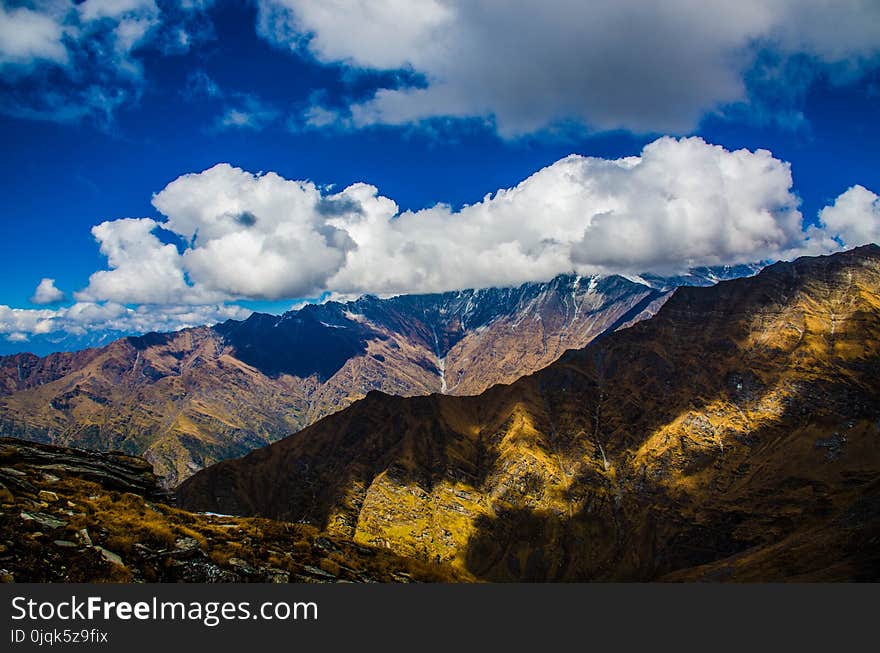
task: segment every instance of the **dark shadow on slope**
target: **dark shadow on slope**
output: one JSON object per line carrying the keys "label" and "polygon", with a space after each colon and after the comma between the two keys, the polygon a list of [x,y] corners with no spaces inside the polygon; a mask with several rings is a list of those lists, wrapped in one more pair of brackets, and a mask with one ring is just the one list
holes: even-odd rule
{"label": "dark shadow on slope", "polygon": [[593,341],[594,342],[618,330],[621,326],[634,319],[646,309],[655,301],[664,295],[665,293],[655,290],[651,290],[644,298],[623,314],[596,337]]}
{"label": "dark shadow on slope", "polygon": [[349,360],[366,352],[368,341],[382,336],[361,324],[339,314],[331,321],[322,320],[310,306],[299,311],[288,313],[281,317],[255,313],[243,322],[228,321],[214,328],[232,348],[236,357],[268,376],[275,377],[282,374],[288,374],[302,378],[317,375],[322,382],[330,378]]}
{"label": "dark shadow on slope", "polygon": [[[877,376],[878,315],[856,311],[836,332],[827,357],[812,361],[798,348],[763,346],[741,351],[731,337],[731,324],[748,316],[738,308],[744,301],[771,308],[771,294],[790,295],[798,284],[797,273],[783,267],[769,274],[772,294],[760,287],[742,297],[743,282],[726,283],[720,292],[682,289],[662,316],[568,355],[562,361],[533,377],[547,406],[535,424],[547,454],[590,458],[576,474],[569,494],[586,508],[570,517],[513,507],[481,520],[465,554],[468,568],[479,577],[491,580],[649,580],[672,571],[700,565],[782,539],[804,527],[831,523],[865,475],[877,477],[880,439],[868,439],[868,458],[844,453],[848,425],[860,420],[880,425],[880,380]],[[759,406],[783,386],[787,393],[777,419],[754,431],[716,433],[703,415],[717,398],[746,410]],[[629,463],[646,437],[680,417],[686,418],[687,434],[649,470],[635,468]],[[810,424],[825,434],[800,445],[814,451],[807,470],[786,466],[791,433]],[[673,469],[694,478],[708,478],[693,505],[681,505],[681,495],[671,496],[665,486]],[[611,483],[600,473],[599,444],[618,472]],[[841,551],[817,541],[816,557],[832,564]],[[728,302],[730,318],[719,323],[693,318],[700,315],[717,315],[716,306]],[[835,355],[837,343],[850,352],[856,344],[864,355],[845,359]],[[722,450],[705,445],[714,435],[729,438]],[[823,271],[822,285],[837,284],[836,272]],[[867,562],[855,575],[879,577]],[[732,333],[749,333],[746,321]],[[843,466],[838,477],[826,465]],[[787,376],[797,368],[804,371],[793,380]],[[880,525],[872,520],[866,528],[876,530]]]}
{"label": "dark shadow on slope", "polygon": [[125,339],[137,350],[141,352],[152,347],[165,346],[174,340],[179,334],[175,332],[168,332],[164,333],[156,332],[151,332],[138,336],[130,336]]}
{"label": "dark shadow on slope", "polygon": [[[481,517],[465,551],[466,568],[478,578],[493,581],[647,581],[777,543],[800,532],[822,532],[825,539],[806,543],[810,558],[799,566],[783,555],[766,570],[766,580],[783,580],[788,574],[817,572],[846,558],[853,567],[853,579],[880,579],[876,556],[863,548],[880,529],[880,504],[867,492],[880,476],[880,388],[842,386],[824,380],[804,385],[779,419],[747,434],[747,439],[730,442],[721,450],[683,443],[655,461],[652,470],[639,470],[621,464],[614,479],[606,478],[587,463],[572,483],[572,492],[584,507],[571,516],[520,507],[500,508],[493,517]],[[791,467],[786,460],[793,433],[811,440],[799,444],[813,451],[808,466]],[[704,480],[701,487],[670,493],[671,470]],[[833,434],[842,425],[857,422],[871,424],[859,443]],[[809,432],[826,432],[831,438],[816,437]],[[825,444],[833,440],[841,447],[831,450]],[[846,449],[860,445],[861,456]],[[746,485],[739,482],[744,476],[751,477]],[[845,526],[847,537],[837,536]],[[615,456],[625,460],[626,450]],[[702,411],[706,406],[686,409]]]}

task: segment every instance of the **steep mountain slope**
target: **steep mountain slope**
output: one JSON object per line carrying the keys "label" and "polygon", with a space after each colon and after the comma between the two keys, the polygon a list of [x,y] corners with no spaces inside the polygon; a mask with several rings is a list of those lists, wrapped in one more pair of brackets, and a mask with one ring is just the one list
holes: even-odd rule
{"label": "steep mountain slope", "polygon": [[654,318],[603,337],[533,375],[473,397],[389,397],[378,392],[292,436],[238,460],[222,462],[193,476],[178,489],[179,500],[188,508],[304,521],[359,542],[387,546],[401,554],[451,563],[481,578],[497,580],[798,579],[805,580],[880,579],[880,247],[868,246],[842,254],[775,264],[753,278],[725,282],[711,288],[679,288]]}
{"label": "steep mountain slope", "polygon": [[79,353],[62,352],[54,353],[42,358],[30,353],[21,353],[0,357],[0,396],[8,395],[18,391],[36,387],[60,378],[82,366],[97,353],[93,350],[86,350]]}
{"label": "steep mountain slope", "polygon": [[[367,296],[353,302],[314,305],[279,316],[256,314],[242,322],[122,339],[100,348],[38,358],[29,354],[0,357],[0,434],[103,450],[116,449],[148,458],[170,486],[215,461],[240,455],[278,439],[352,403],[374,389],[404,397],[432,393],[475,394],[498,382],[511,382],[556,360],[566,349],[582,347],[602,332],[650,315],[668,296],[668,281],[653,279],[650,286],[620,277],[559,277],[547,283],[530,283],[520,287],[397,297],[383,300]],[[709,283],[705,275],[686,279],[690,283]],[[720,274],[747,274],[747,270],[719,270]]]}

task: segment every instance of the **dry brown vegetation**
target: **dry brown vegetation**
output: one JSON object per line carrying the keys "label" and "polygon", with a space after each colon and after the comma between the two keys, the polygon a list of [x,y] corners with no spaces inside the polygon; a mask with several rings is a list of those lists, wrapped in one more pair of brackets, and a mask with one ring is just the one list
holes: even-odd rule
{"label": "dry brown vegetation", "polygon": [[[15,451],[36,445],[1,439],[0,463],[0,523],[0,569],[16,581],[122,582],[203,581],[387,581],[396,582],[413,580],[428,582],[466,580],[468,576],[447,568],[409,560],[385,550],[361,546],[344,539],[323,537],[313,526],[253,518],[242,518],[197,514],[134,493],[106,489],[102,484],[73,476],[62,477],[16,459]],[[41,500],[40,490],[51,490],[52,502]]]}

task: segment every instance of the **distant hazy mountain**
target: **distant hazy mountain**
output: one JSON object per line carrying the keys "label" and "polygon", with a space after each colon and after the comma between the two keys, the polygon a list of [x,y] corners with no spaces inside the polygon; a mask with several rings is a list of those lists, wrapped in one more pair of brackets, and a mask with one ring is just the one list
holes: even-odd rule
{"label": "distant hazy mountain", "polygon": [[10,342],[4,338],[0,338],[0,356],[11,355],[24,352],[44,356],[57,352],[67,352],[104,346],[118,339],[133,334],[117,331],[92,331],[82,334],[75,334],[63,332],[58,332],[32,335],[26,342]]}
{"label": "distant hazy mountain", "polygon": [[378,392],[280,442],[199,472],[177,489],[184,508],[308,522],[335,535],[387,548],[405,556],[451,564],[485,580],[880,580],[880,274],[880,249],[875,244],[839,254],[771,265],[756,276],[702,288],[680,288],[653,318],[604,337],[509,386],[496,386],[475,397],[394,397]]}
{"label": "distant hazy mountain", "polygon": [[516,288],[496,288],[379,299],[367,295],[353,302],[312,305],[278,316],[256,313],[246,320],[164,334],[122,338],[103,347],[38,357],[29,353],[0,357],[0,433],[34,440],[145,455],[170,485],[209,464],[242,454],[290,434],[376,390],[397,395],[476,394],[497,383],[510,383],[552,363],[568,349],[581,348],[598,336],[648,317],[667,299],[672,283],[707,284],[722,276],[752,272],[751,267],[694,275],[671,281],[655,277],[638,282],[620,276],[598,277],[560,276],[546,283],[528,283]]}
{"label": "distant hazy mountain", "polygon": [[686,274],[670,276],[662,276],[654,274],[643,274],[637,279],[655,289],[668,290],[683,286],[692,286],[701,287],[710,286],[722,281],[753,276],[765,266],[756,264],[743,264],[732,266],[698,267],[690,269]]}

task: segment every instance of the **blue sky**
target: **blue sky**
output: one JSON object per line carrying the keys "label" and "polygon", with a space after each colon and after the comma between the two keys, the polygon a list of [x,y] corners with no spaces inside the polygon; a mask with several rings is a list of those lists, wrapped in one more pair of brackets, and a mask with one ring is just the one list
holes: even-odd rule
{"label": "blue sky", "polygon": [[[880,65],[880,13],[873,2],[772,2],[691,10],[687,3],[596,3],[593,8],[552,1],[521,10],[496,2],[365,0],[354,5],[288,0],[178,3],[149,0],[4,2],[0,22],[0,188],[5,202],[0,228],[5,260],[0,296],[0,352],[51,347],[39,339],[93,331],[134,332],[246,315],[248,309],[282,311],[306,296],[433,291],[465,286],[515,283],[561,272],[665,271],[680,266],[781,258],[861,244],[878,233]],[[231,166],[178,184],[155,206],[152,198],[182,175],[204,172],[222,162]],[[516,191],[482,203],[486,194],[514,187],[551,165]],[[45,277],[61,290],[31,299]],[[228,214],[242,225],[237,233],[214,224]],[[602,161],[642,156],[636,168]],[[144,229],[118,221],[123,218],[153,218]],[[91,228],[110,221],[99,246]],[[772,153],[740,160],[739,149]],[[360,182],[376,188],[340,192]],[[571,153],[591,158],[556,163]],[[295,180],[314,182],[302,192]],[[272,183],[261,172],[278,173]]]}

